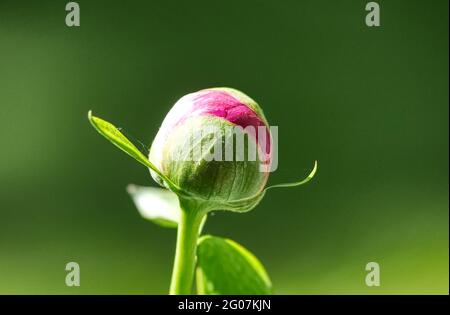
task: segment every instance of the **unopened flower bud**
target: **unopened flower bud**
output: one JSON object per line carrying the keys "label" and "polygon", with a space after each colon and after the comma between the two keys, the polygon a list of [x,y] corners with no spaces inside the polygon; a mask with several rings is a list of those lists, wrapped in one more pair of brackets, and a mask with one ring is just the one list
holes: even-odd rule
{"label": "unopened flower bud", "polygon": [[[262,110],[256,102],[242,92],[229,88],[210,88],[186,95],[176,102],[165,118],[151,146],[149,160],[172,182],[194,199],[202,200],[213,207],[239,211],[250,210],[261,198],[251,199],[261,194],[268,179],[271,153],[271,139],[269,126]],[[163,184],[163,180],[155,172],[151,171],[152,176],[158,183]],[[250,198],[248,202],[240,202]]]}

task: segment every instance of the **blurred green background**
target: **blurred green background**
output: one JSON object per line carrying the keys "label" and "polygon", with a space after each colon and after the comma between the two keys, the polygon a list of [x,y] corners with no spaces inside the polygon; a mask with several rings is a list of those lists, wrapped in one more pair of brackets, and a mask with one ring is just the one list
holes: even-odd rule
{"label": "blurred green background", "polygon": [[[275,293],[312,294],[448,293],[448,203],[448,68],[448,1],[381,1],[381,28],[369,28],[364,24],[366,1],[115,1],[80,1],[81,27],[72,29],[65,25],[65,1],[0,1],[0,294],[167,293],[175,244],[175,231],[163,229],[141,219],[125,190],[127,183],[154,185],[147,170],[105,141],[90,126],[86,116],[89,109],[126,130],[130,134],[149,145],[170,106],[184,94],[212,86],[231,86],[246,92],[261,104],[271,124],[279,126],[279,168],[270,178],[271,183],[290,181],[306,176],[316,158],[319,162],[319,172],[312,183],[298,188],[271,191],[255,210],[247,214],[215,213],[207,223],[206,232],[235,239],[255,253],[262,260],[273,280]],[[65,263],[76,260],[81,266],[81,287],[65,287]],[[372,260],[381,265],[381,287],[365,286],[365,265]]]}

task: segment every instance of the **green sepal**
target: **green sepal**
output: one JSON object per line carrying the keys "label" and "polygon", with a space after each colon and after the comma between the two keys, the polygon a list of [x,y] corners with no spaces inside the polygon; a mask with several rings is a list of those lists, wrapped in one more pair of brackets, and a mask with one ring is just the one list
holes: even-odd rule
{"label": "green sepal", "polygon": [[151,163],[128,138],[121,133],[119,129],[112,124],[102,119],[92,115],[92,111],[88,111],[88,118],[94,128],[103,136],[117,147],[132,157],[140,163],[145,166],[151,169],[161,177],[171,190],[177,192],[180,190],[177,186],[158,170],[158,168]]}
{"label": "green sepal", "polygon": [[318,165],[317,161],[315,161],[314,167],[307,177],[297,182],[287,183],[278,184],[267,187],[257,194],[251,197],[233,201],[226,204],[221,204],[224,206],[223,210],[227,210],[239,212],[245,212],[249,211],[258,205],[264,196],[267,190],[274,188],[285,188],[294,187],[306,184],[308,182],[314,177],[317,171]]}
{"label": "green sepal", "polygon": [[318,164],[317,161],[315,161],[314,166],[312,170],[308,176],[304,179],[296,182],[289,183],[285,183],[273,185],[266,188],[265,187],[265,191],[266,191],[273,188],[283,188],[294,187],[299,186],[305,184],[311,180],[315,175],[317,171]]}

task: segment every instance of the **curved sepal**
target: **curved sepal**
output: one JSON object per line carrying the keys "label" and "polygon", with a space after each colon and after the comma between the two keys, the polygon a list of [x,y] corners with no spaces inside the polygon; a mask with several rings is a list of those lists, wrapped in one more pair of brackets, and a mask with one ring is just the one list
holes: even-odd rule
{"label": "curved sepal", "polygon": [[317,161],[315,161],[314,167],[308,176],[302,180],[297,182],[287,183],[278,184],[267,187],[257,194],[251,197],[224,203],[220,204],[221,210],[226,210],[238,212],[246,212],[251,210],[258,205],[264,196],[267,190],[274,188],[286,188],[298,186],[305,184],[311,180],[316,174],[318,165]]}
{"label": "curved sepal", "polygon": [[299,186],[305,184],[311,180],[315,175],[317,171],[318,164],[317,161],[315,161],[314,166],[312,170],[308,176],[304,179],[300,181],[296,182],[289,183],[285,183],[273,185],[266,188],[265,187],[265,191],[266,191],[273,188],[285,188]]}

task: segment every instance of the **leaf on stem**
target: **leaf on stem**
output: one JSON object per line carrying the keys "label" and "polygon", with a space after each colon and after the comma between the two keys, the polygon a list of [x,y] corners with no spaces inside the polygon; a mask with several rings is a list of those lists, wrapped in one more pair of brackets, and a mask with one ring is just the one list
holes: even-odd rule
{"label": "leaf on stem", "polygon": [[233,295],[246,294],[271,294],[272,285],[268,275],[260,261],[249,251],[242,246],[232,240],[209,235],[205,235],[199,239],[197,254],[197,268],[196,277],[197,289],[199,294],[229,294]]}

